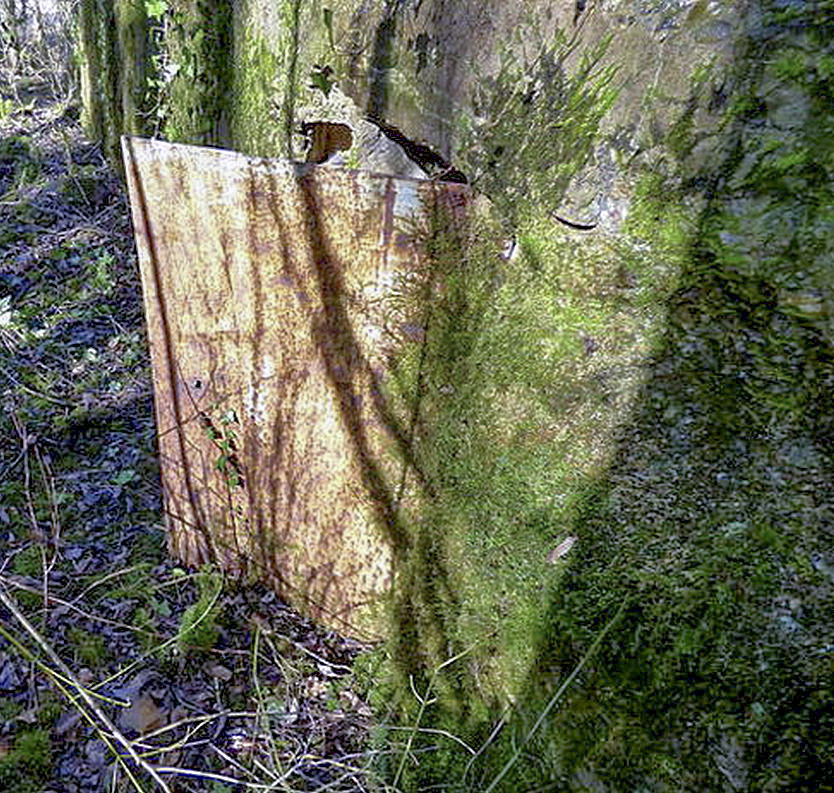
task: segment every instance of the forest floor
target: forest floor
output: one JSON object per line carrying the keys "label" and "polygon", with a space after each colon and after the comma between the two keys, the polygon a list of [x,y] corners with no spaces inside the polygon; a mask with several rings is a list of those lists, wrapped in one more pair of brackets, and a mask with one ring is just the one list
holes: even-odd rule
{"label": "forest floor", "polygon": [[42,100],[35,93],[0,120],[0,598],[0,787],[10,792],[79,793],[106,790],[236,791],[245,789],[365,791],[371,714],[354,663],[363,646],[318,629],[263,588],[227,581],[216,570],[187,571],[166,556],[156,453],[150,371],[137,263],[125,189],[97,146],[83,138],[76,108]]}

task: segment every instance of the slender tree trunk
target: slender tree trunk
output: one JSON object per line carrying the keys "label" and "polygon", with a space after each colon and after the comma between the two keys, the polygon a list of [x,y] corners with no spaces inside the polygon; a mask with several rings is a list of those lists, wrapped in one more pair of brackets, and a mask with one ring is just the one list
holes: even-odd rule
{"label": "slender tree trunk", "polygon": [[100,93],[98,89],[98,79],[101,72],[101,62],[96,33],[97,27],[96,0],[80,0],[78,22],[79,34],[81,94],[83,113],[83,123],[86,134],[93,140],[103,140],[103,111]]}
{"label": "slender tree trunk", "polygon": [[108,157],[117,167],[121,166],[119,138],[124,128],[121,95],[121,75],[123,70],[117,28],[117,19],[114,5],[117,0],[99,0],[98,5],[99,40],[101,63],[101,76],[99,88],[104,100],[103,129],[104,148]]}
{"label": "slender tree trunk", "polygon": [[141,134],[145,127],[141,113],[143,109],[146,79],[147,27],[147,18],[143,0],[116,0],[115,13],[117,23],[121,70],[120,77],[121,110],[122,116],[122,131],[131,134]]}

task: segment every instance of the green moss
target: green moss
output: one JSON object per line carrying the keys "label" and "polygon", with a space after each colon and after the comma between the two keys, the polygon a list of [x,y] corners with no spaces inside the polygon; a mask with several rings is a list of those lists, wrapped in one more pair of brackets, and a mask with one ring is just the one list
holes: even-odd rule
{"label": "green moss", "polygon": [[116,0],[114,6],[121,65],[119,76],[119,94],[122,105],[122,133],[137,135],[145,131],[144,115],[147,110],[145,94],[147,74],[147,16],[144,0]]}
{"label": "green moss", "polygon": [[[428,339],[420,357],[406,357],[396,370],[398,382],[407,394],[419,383],[423,393],[416,409],[417,463],[430,494],[413,526],[395,611],[399,634],[392,651],[405,695],[405,723],[413,726],[417,743],[426,724],[476,744],[487,737],[493,715],[515,700],[537,662],[536,640],[552,588],[557,587],[565,565],[548,561],[548,554],[570,534],[578,505],[571,495],[590,485],[595,470],[608,458],[613,440],[612,425],[600,422],[600,415],[613,416],[612,406],[593,384],[597,362],[587,358],[581,334],[595,335],[603,345],[627,347],[616,335],[633,310],[614,289],[604,298],[597,287],[581,300],[583,272],[594,258],[581,255],[542,219],[524,226],[521,258],[501,265],[488,245],[471,244],[465,251],[438,243],[432,273],[444,287],[430,302]],[[422,764],[416,777],[403,765],[405,790],[461,777],[468,761],[452,739]],[[495,228],[473,230],[473,240],[494,240]],[[415,692],[434,704],[424,708]],[[617,277],[608,272],[606,285]]]}
{"label": "green moss", "polygon": [[[778,215],[799,218],[806,229],[821,229],[827,218],[814,191],[792,192],[783,185],[783,174],[801,172],[811,160],[830,162],[830,144],[820,142],[813,131],[825,120],[811,119],[807,131],[815,139],[812,156],[803,130],[785,141],[788,153],[745,160],[746,203],[736,193],[714,195],[689,235],[659,233],[657,220],[680,212],[660,175],[646,179],[628,228],[649,243],[650,257],[671,250],[682,267],[671,300],[670,322],[638,410],[623,432],[621,448],[602,480],[608,499],[586,501],[577,518],[587,544],[554,593],[539,655],[543,676],[534,680],[506,740],[518,742],[529,722],[523,714],[540,711],[550,690],[545,678],[564,679],[615,607],[626,599],[629,606],[593,668],[575,687],[544,733],[528,747],[544,766],[525,778],[521,770],[510,786],[559,778],[571,780],[564,789],[582,789],[581,778],[604,790],[721,790],[729,777],[739,789],[813,789],[833,771],[825,755],[832,736],[832,719],[809,725],[818,703],[831,695],[831,654],[809,650],[825,644],[825,615],[834,605],[832,590],[807,563],[824,536],[803,489],[828,488],[830,461],[822,451],[831,430],[817,418],[828,411],[834,364],[817,350],[828,347],[830,331],[811,314],[786,318],[775,297],[780,287],[812,284],[820,295],[833,288],[829,272],[816,269],[816,232],[779,240],[768,229]],[[737,107],[756,107],[756,67],[752,77]],[[741,166],[729,147],[723,175],[736,190],[732,174]],[[805,741],[802,754],[791,743],[798,727]]]}
{"label": "green moss", "polygon": [[186,609],[181,618],[177,642],[180,652],[189,655],[199,655],[214,648],[220,635],[220,630],[217,620],[221,610],[217,602],[223,583],[222,575],[208,568],[204,568],[196,577],[198,600]]}
{"label": "green moss", "polygon": [[23,704],[10,699],[2,699],[0,702],[0,718],[5,722],[10,722],[15,717],[20,714],[23,709]]}
{"label": "green moss", "polygon": [[102,666],[108,661],[110,654],[104,636],[91,633],[81,628],[73,628],[68,631],[67,639],[74,653],[76,662],[95,669]]}
{"label": "green moss", "polygon": [[65,710],[66,704],[65,700],[55,691],[50,690],[43,693],[40,698],[40,704],[37,715],[38,725],[47,728],[52,728],[55,722]]}
{"label": "green moss", "polygon": [[293,142],[296,122],[295,117],[295,108],[297,103],[300,77],[303,72],[301,61],[301,20],[302,0],[282,0],[280,5],[282,22],[281,62],[282,70],[282,94],[280,110],[280,117],[282,136],[282,155],[290,159],[293,155]]}
{"label": "green moss", "polygon": [[51,743],[48,730],[39,729],[22,732],[15,736],[12,749],[0,759],[0,787],[9,793],[28,793],[39,788],[40,784],[47,779],[51,770]]}
{"label": "green moss", "polygon": [[229,107],[233,78],[233,60],[228,55],[232,51],[234,10],[230,0],[212,0],[195,4],[187,0],[179,0],[173,7],[163,45],[174,76],[165,87],[163,115],[165,136],[170,140],[208,145],[229,145]]}
{"label": "green moss", "polygon": [[98,51],[95,59],[98,72],[94,75],[95,83],[94,90],[97,94],[96,100],[101,114],[102,142],[107,157],[116,170],[121,168],[119,137],[122,133],[124,117],[120,94],[122,68],[119,57],[118,29],[115,4],[98,4],[95,13],[95,46]]}
{"label": "green moss", "polygon": [[457,157],[474,185],[490,197],[504,222],[517,225],[556,208],[560,202],[571,178],[589,157],[599,123],[616,98],[615,68],[600,66],[608,45],[607,40],[582,55],[578,64],[569,73],[564,64],[570,52],[566,36],[558,30],[551,40],[546,40],[534,29],[526,29],[522,35],[539,42],[538,57],[529,61],[520,60],[515,49],[508,46],[501,52],[499,69],[496,74],[478,76],[471,101],[471,115],[462,115]]}
{"label": "green moss", "polygon": [[239,38],[240,63],[234,74],[236,83],[233,93],[232,134],[235,148],[253,156],[276,156],[284,153],[284,138],[277,124],[263,122],[273,116],[272,102],[275,78],[280,72],[280,59],[271,52],[265,42],[256,38],[252,30],[244,29]]}
{"label": "green moss", "polygon": [[830,82],[834,77],[834,57],[828,54],[821,54],[816,60],[815,66],[818,74],[823,80]]}
{"label": "green moss", "polygon": [[781,53],[771,64],[771,68],[776,76],[782,79],[793,80],[804,77],[808,70],[808,64],[804,53],[794,49],[789,49]]}
{"label": "green moss", "polygon": [[44,560],[41,546],[32,544],[25,548],[14,557],[13,569],[17,574],[33,578],[39,578],[43,573]]}
{"label": "green moss", "polygon": [[284,0],[279,4],[280,24],[275,30],[263,25],[258,14],[244,9],[236,19],[235,42],[238,63],[234,75],[236,83],[233,91],[231,120],[232,138],[236,149],[259,156],[298,157],[299,128],[298,114],[306,96],[331,84],[326,81],[317,87],[316,75],[321,75],[323,63],[338,74],[334,81],[340,81],[351,68],[332,45],[334,9],[295,0]]}

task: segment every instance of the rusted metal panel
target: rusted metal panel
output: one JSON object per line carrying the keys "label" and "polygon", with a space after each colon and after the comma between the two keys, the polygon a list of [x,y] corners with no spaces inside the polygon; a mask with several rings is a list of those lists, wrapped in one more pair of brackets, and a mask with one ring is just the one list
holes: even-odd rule
{"label": "rusted metal panel", "polygon": [[380,635],[384,630],[380,606],[391,586],[397,549],[403,547],[397,516],[406,429],[384,397],[389,364],[400,345],[420,344],[419,317],[409,316],[408,302],[392,299],[410,274],[420,271],[419,231],[440,203],[455,212],[467,203],[467,188],[278,160],[252,159],[236,153],[126,137],[123,144],[151,346],[157,423],[170,551],[189,565],[216,559],[225,569],[255,571],[293,604],[325,624],[355,635]]}

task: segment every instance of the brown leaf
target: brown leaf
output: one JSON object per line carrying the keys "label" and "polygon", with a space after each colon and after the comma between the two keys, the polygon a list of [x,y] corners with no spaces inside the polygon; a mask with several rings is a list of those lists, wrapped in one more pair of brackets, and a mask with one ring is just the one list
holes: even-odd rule
{"label": "brown leaf", "polygon": [[134,700],[130,707],[120,712],[118,720],[120,729],[126,732],[135,732],[141,735],[150,732],[163,726],[168,723],[168,711],[157,704],[149,694],[143,694]]}
{"label": "brown leaf", "polygon": [[233,671],[220,664],[210,664],[205,667],[205,671],[212,676],[227,683],[233,676]]}

